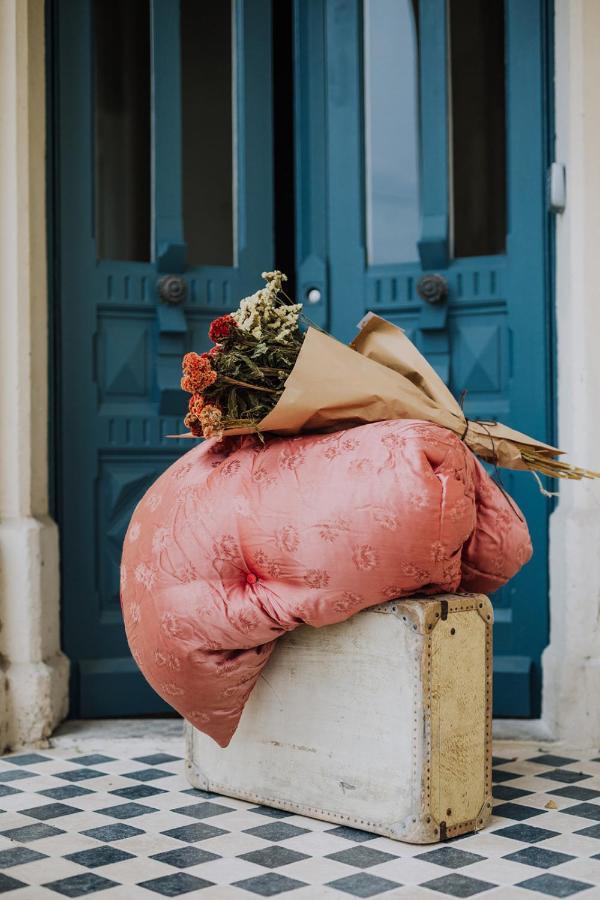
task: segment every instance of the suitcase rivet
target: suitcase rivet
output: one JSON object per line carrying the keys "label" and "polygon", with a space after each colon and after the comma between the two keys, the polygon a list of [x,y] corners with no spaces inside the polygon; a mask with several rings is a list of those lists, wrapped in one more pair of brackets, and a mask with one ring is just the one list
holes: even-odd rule
{"label": "suitcase rivet", "polygon": [[446,815],[451,817],[452,811],[449,807],[446,812]]}
{"label": "suitcase rivet", "polygon": [[452,629],[451,627],[450,634],[453,635],[456,633],[456,629],[453,627]]}

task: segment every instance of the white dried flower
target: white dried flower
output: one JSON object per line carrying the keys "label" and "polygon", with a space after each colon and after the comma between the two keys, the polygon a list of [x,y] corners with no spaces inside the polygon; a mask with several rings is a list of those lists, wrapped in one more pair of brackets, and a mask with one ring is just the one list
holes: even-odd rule
{"label": "white dried flower", "polygon": [[262,277],[267,281],[266,287],[247,298],[243,299],[238,310],[232,314],[239,329],[250,334],[258,340],[269,339],[282,343],[286,342],[298,327],[298,320],[303,304],[296,304],[285,306],[280,303],[278,295],[282,288],[282,283],[287,280],[286,276],[279,271],[262,273]]}

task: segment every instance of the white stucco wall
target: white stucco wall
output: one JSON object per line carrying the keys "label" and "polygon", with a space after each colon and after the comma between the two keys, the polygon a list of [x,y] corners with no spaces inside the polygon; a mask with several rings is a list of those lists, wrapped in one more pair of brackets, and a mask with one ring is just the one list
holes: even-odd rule
{"label": "white stucco wall", "polygon": [[48,515],[48,465],[47,428],[48,406],[48,327],[46,270],[44,0],[0,0],[0,422],[0,664],[0,750],[44,738],[66,713],[68,663],[59,648],[59,588],[57,528]]}
{"label": "white stucco wall", "polygon": [[[557,0],[555,9],[556,53],[556,158],[567,166],[567,206],[556,222],[556,294],[559,445],[568,450],[570,459],[584,466],[600,469],[600,216],[600,2],[596,0]],[[543,657],[544,683],[543,716],[554,736],[577,741],[580,746],[600,744],[600,482],[561,483],[559,504],[551,519],[551,642]]]}

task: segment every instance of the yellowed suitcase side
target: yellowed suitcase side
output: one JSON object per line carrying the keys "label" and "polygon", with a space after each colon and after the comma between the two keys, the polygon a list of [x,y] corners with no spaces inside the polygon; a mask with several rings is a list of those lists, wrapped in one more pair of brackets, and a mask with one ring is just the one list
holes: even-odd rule
{"label": "yellowed suitcase side", "polygon": [[433,838],[440,840],[481,829],[489,820],[492,810],[491,783],[492,733],[492,638],[493,612],[490,600],[483,595],[455,596],[440,602],[439,616],[430,631],[428,646],[423,661],[428,670],[422,674],[429,690],[426,712],[430,733],[430,766],[425,768],[424,801],[429,810],[429,824],[433,826]]}

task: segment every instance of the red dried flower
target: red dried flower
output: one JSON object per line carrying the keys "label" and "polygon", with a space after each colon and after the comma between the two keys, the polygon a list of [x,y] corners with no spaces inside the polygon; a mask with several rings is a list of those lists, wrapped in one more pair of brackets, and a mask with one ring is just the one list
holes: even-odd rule
{"label": "red dried flower", "polygon": [[235,326],[234,318],[229,314],[216,318],[210,325],[208,334],[211,340],[216,343],[228,337]]}
{"label": "red dried flower", "polygon": [[181,381],[181,386],[183,390],[192,393],[200,393],[212,384],[213,384],[217,377],[217,373],[213,370],[207,357],[203,357],[193,352],[186,354],[183,358],[182,364],[183,370],[183,377]]}

